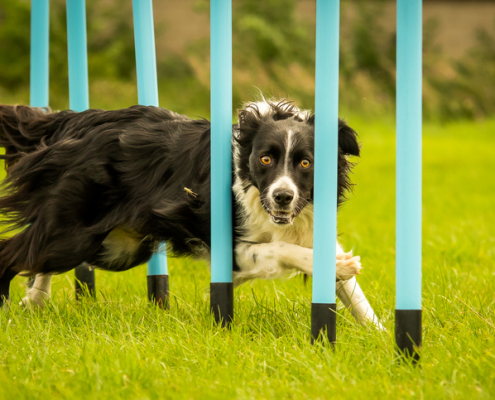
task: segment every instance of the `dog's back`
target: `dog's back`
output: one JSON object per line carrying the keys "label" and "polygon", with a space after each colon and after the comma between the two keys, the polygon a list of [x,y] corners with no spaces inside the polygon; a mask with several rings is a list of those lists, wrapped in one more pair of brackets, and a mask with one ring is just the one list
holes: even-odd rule
{"label": "dog's back", "polygon": [[[11,238],[0,242],[0,275],[9,268],[32,273],[62,272],[71,269],[83,261],[94,262],[101,268],[117,270],[126,269],[145,261],[158,241],[167,240],[178,254],[190,254],[194,238],[209,241],[209,122],[205,120],[194,120],[161,108],[137,106],[116,111],[89,110],[79,113],[68,111],[50,114],[43,110],[26,107],[0,106],[0,144],[6,148],[6,154],[0,156],[9,166],[0,203],[0,211],[5,214],[12,227],[24,230]],[[131,256],[127,252],[108,248],[114,238],[124,234],[138,244]],[[198,197],[192,196],[182,190],[189,187]],[[167,222],[166,227],[157,223],[160,217]],[[117,256],[126,256],[127,260],[115,260]]]}
{"label": "dog's back", "polygon": [[103,125],[116,124],[123,126],[141,119],[146,119],[150,121],[163,120],[189,120],[185,116],[166,110],[150,107],[135,106],[124,110],[107,111],[94,109],[79,113],[68,110],[52,113],[49,108],[39,108],[20,105],[0,105],[0,147],[5,148],[5,154],[0,155],[0,159],[4,159],[7,168],[19,160],[22,156],[33,152],[43,144],[49,144],[65,138],[77,139],[87,134],[88,129]]}
{"label": "dog's back", "polygon": [[63,126],[65,122],[76,114],[69,111],[58,113],[50,113],[50,109],[37,108],[18,105],[14,106],[4,105],[0,105],[0,147],[5,147],[5,154],[0,155],[0,159],[4,159],[7,168],[17,162],[22,155],[33,152],[40,144],[43,138],[48,139]]}

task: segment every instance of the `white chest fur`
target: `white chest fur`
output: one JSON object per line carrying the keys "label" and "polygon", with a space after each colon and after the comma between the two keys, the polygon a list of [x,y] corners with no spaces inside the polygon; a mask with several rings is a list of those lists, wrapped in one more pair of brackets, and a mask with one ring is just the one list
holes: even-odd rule
{"label": "white chest fur", "polygon": [[237,201],[241,204],[243,221],[242,225],[241,240],[259,243],[282,242],[293,244],[307,248],[312,248],[313,244],[313,206],[309,203],[298,216],[294,220],[292,224],[282,225],[278,225],[271,222],[269,215],[263,208],[261,204],[259,191],[252,185],[245,193],[241,188],[240,182],[236,182],[234,186],[234,191],[236,194]]}

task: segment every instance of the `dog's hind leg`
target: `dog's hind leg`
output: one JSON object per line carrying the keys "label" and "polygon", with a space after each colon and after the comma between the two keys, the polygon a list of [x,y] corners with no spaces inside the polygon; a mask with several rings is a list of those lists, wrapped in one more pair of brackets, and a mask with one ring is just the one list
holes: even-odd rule
{"label": "dog's hind leg", "polygon": [[43,308],[44,302],[50,298],[51,292],[51,284],[52,274],[37,274],[32,285],[32,287],[27,290],[27,294],[22,300],[20,304],[26,306],[36,305]]}
{"label": "dog's hind leg", "polygon": [[355,277],[348,280],[337,282],[336,291],[339,298],[343,303],[351,312],[357,321],[364,325],[367,323],[371,323],[382,330],[386,330],[379,321],[363,292]]}
{"label": "dog's hind leg", "polygon": [[9,268],[4,271],[4,272],[0,279],[0,307],[2,307],[7,303],[10,301],[10,284],[12,280],[18,273],[19,272],[14,271],[10,268]]}

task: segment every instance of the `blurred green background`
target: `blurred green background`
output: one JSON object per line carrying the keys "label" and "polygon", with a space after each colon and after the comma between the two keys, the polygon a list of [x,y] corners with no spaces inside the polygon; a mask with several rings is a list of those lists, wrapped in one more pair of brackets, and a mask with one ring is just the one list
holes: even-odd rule
{"label": "blurred green background", "polygon": [[[424,114],[428,120],[481,119],[495,112],[495,1],[429,1],[424,2]],[[314,90],[315,0],[234,0],[233,20],[234,109],[255,96],[259,87],[266,95],[287,96],[299,101],[304,108],[313,108]],[[340,92],[341,112],[369,116],[393,112],[395,91],[395,1],[384,0],[362,1],[342,0],[341,16]],[[161,106],[190,115],[209,116],[209,0],[155,0],[155,29]],[[87,0],[87,17],[90,93],[91,107],[110,109],[126,107],[137,102],[132,15],[132,2],[125,0]],[[0,102],[29,104],[29,44],[30,0],[0,2]],[[50,104],[53,109],[68,109],[68,83],[65,0],[50,0]]]}

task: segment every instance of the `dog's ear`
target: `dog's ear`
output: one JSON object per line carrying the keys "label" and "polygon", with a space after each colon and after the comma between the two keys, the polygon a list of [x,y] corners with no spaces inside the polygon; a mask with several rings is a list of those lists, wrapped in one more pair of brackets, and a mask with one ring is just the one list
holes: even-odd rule
{"label": "dog's ear", "polygon": [[288,100],[283,100],[276,103],[272,102],[267,103],[271,109],[272,114],[272,118],[276,121],[283,120],[293,117],[297,117],[298,112],[297,108],[292,101]]}
{"label": "dog's ear", "polygon": [[238,110],[238,115],[239,127],[241,131],[253,131],[259,128],[261,120],[261,115],[259,109],[254,105],[250,105],[245,108]]}
{"label": "dog's ear", "polygon": [[309,125],[314,126],[315,122],[315,114],[311,114],[306,121]]}
{"label": "dog's ear", "polygon": [[359,144],[357,140],[357,133],[342,120],[339,119],[339,138],[338,140],[340,149],[346,154],[357,156],[361,155],[360,154],[360,148]]}
{"label": "dog's ear", "polygon": [[[338,130],[339,134],[338,143],[340,148],[344,154],[348,154],[356,156],[360,156],[360,148],[359,144],[357,140],[357,133],[343,121],[344,120],[339,119],[338,124]],[[315,120],[315,115],[313,114],[307,119],[307,123],[314,126]]]}

